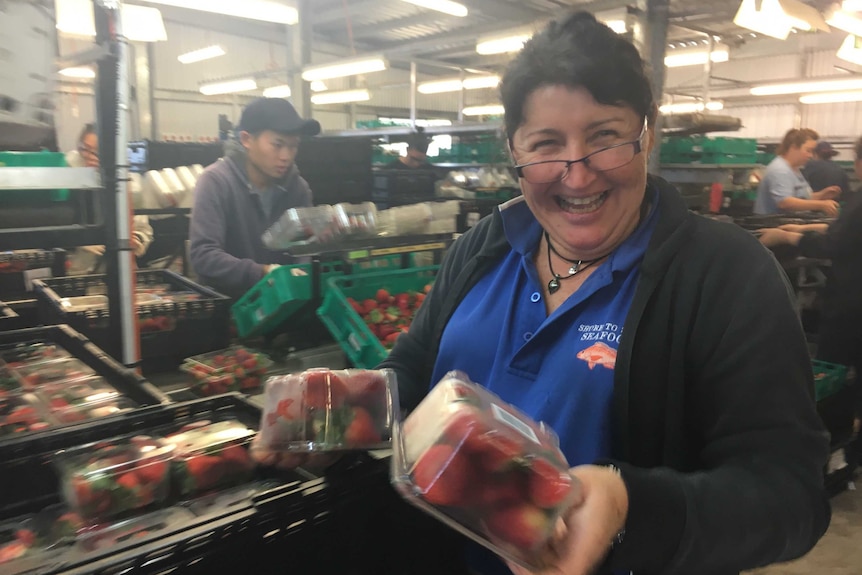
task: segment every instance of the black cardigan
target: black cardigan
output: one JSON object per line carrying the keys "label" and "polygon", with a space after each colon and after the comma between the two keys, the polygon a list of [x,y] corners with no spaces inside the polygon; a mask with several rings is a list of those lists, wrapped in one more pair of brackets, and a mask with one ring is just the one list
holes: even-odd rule
{"label": "black cardigan", "polygon": [[[786,278],[774,259],[751,235],[732,225],[715,222],[689,213],[675,189],[662,179],[651,177],[648,184],[660,193],[660,218],[641,266],[641,276],[625,325],[616,363],[613,405],[613,454],[630,494],[625,540],[615,550],[608,568],[634,571],[637,575],[670,574],[725,575],[801,556],[812,548],[829,526],[830,508],[823,487],[823,468],[828,454],[828,440],[814,406],[812,372],[806,345]],[[510,249],[503,232],[501,215],[497,210],[460,238],[453,246],[442,265],[434,287],[406,336],[402,336],[383,365],[397,371],[402,407],[412,409],[427,392],[442,331],[463,296]]]}

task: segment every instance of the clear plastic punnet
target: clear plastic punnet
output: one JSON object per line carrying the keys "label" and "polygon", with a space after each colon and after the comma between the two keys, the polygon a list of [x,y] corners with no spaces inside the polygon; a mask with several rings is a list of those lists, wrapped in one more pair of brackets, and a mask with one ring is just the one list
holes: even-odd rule
{"label": "clear plastic punnet", "polygon": [[411,503],[505,558],[531,569],[542,568],[542,552],[552,535],[559,519],[573,503],[579,485],[568,472],[568,463],[560,450],[556,434],[543,424],[536,422],[460,372],[450,372],[432,390],[403,423],[396,425],[393,441],[392,480],[397,490]]}
{"label": "clear plastic punnet", "polygon": [[20,366],[15,370],[19,378],[21,388],[32,389],[48,384],[78,380],[95,376],[95,371],[84,363],[76,359],[69,358],[46,361],[38,364]]}
{"label": "clear plastic punnet", "polygon": [[394,371],[386,370],[344,370],[312,369],[300,373],[269,378],[265,384],[264,407],[261,420],[259,440],[255,447],[271,451],[307,452],[388,448],[391,444],[391,433],[397,410],[397,388]]}

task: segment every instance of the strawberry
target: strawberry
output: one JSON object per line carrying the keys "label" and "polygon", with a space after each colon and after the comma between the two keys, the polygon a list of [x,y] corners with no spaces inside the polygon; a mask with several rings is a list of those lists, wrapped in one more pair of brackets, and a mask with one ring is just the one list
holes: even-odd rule
{"label": "strawberry", "polygon": [[15,533],[15,538],[23,544],[28,547],[32,547],[35,542],[36,538],[35,534],[32,530],[28,529],[18,529]]}
{"label": "strawberry", "polygon": [[342,406],[347,396],[347,387],[338,375],[328,370],[307,371],[301,376],[305,383],[303,395],[305,405],[307,409],[336,409]]}
{"label": "strawberry", "polygon": [[260,380],[256,377],[245,377],[241,382],[240,387],[242,391],[253,390],[259,386]]}
{"label": "strawberry", "polygon": [[510,506],[526,500],[527,482],[524,474],[516,470],[502,475],[489,476],[486,481],[482,482],[479,489],[478,498],[481,505],[492,510]]}
{"label": "strawberry", "polygon": [[165,479],[167,471],[167,463],[162,461],[152,461],[154,462],[147,463],[137,468],[136,473],[143,484],[157,484],[161,482]]}
{"label": "strawberry", "polygon": [[198,490],[206,490],[215,486],[221,481],[224,467],[221,458],[215,456],[199,455],[191,458],[186,461],[186,465],[189,473],[191,475]]}
{"label": "strawberry", "polygon": [[487,431],[487,426],[479,422],[476,412],[464,410],[454,416],[445,427],[443,433],[443,437],[447,443],[454,445],[463,445],[465,449],[472,451],[483,448],[478,436]]}
{"label": "strawberry", "polygon": [[426,284],[423,288],[423,292],[426,294],[427,294],[431,291],[432,287],[432,284],[428,283],[430,284]]}
{"label": "strawberry", "polygon": [[571,492],[573,481],[570,475],[554,466],[550,461],[544,458],[536,458],[532,463],[529,476],[529,492],[530,500],[539,507],[551,509],[563,503]]}
{"label": "strawberry", "polygon": [[468,499],[467,495],[470,470],[469,462],[463,451],[457,451],[452,446],[444,444],[435,444],[424,452],[422,456],[417,460],[413,468],[413,480],[415,485],[422,493],[423,498],[431,504],[448,506],[459,505]]}
{"label": "strawberry", "polygon": [[222,460],[225,462],[227,466],[242,469],[249,469],[254,466],[246,449],[239,445],[232,445],[223,449],[221,453]]}
{"label": "strawberry", "polygon": [[473,451],[480,454],[479,460],[486,471],[493,472],[503,471],[517,465],[523,454],[523,448],[521,443],[506,435],[496,432],[480,435],[475,442],[470,446]]}
{"label": "strawberry", "polygon": [[258,363],[256,358],[253,357],[243,360],[242,364],[242,368],[249,371],[253,370],[257,367]]}
{"label": "strawberry", "polygon": [[125,488],[130,490],[134,490],[139,487],[139,480],[135,473],[131,472],[126,472],[119,476],[116,481],[117,484]]}
{"label": "strawberry", "polygon": [[363,300],[362,304],[363,310],[360,315],[366,315],[370,313],[377,308],[377,301],[371,298]]}
{"label": "strawberry", "polygon": [[388,304],[390,301],[390,295],[388,291],[382,288],[376,292],[375,300],[379,303],[384,303]]}
{"label": "strawberry", "polygon": [[360,371],[352,374],[346,383],[348,391],[348,400],[351,404],[365,407],[373,410],[378,409],[386,404],[386,382],[384,377],[380,372],[374,371]]}
{"label": "strawberry", "polygon": [[349,304],[353,310],[357,313],[361,315],[363,314],[365,309],[363,305],[352,298],[348,297],[347,299]]}
{"label": "strawberry", "polygon": [[215,357],[214,355],[212,362],[214,366],[223,366],[225,362],[225,357],[222,355],[216,355]]}
{"label": "strawberry", "polygon": [[373,419],[367,410],[361,407],[354,407],[352,411],[352,419],[344,433],[344,441],[346,445],[353,446],[364,446],[376,444],[381,441],[381,437],[379,433],[375,428],[375,424]]}
{"label": "strawberry", "polygon": [[490,514],[484,521],[485,527],[492,539],[500,540],[505,544],[509,544],[522,551],[529,552],[536,551],[546,539],[549,532],[550,524],[549,517],[540,509],[528,503],[520,503],[498,509]]}

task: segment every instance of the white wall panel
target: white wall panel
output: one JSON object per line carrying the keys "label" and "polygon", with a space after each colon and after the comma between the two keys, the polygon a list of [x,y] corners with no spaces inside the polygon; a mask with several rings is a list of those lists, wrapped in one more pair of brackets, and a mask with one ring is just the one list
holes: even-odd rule
{"label": "white wall panel", "polygon": [[77,148],[77,139],[83,127],[88,123],[95,121],[95,98],[90,94],[61,93],[56,96],[57,108],[55,112],[55,118],[57,130],[58,144],[61,151],[67,152]]}
{"label": "white wall panel", "polygon": [[862,103],[856,102],[814,105],[807,105],[803,107],[803,125],[815,130],[825,139],[847,139],[854,140],[862,134]]}
{"label": "white wall panel", "polygon": [[218,137],[218,114],[226,114],[229,118],[233,118],[233,106],[222,104],[196,103],[160,100],[155,103],[158,125],[157,137],[161,139],[171,136],[185,140],[187,138],[197,142],[202,137],[207,138]]}
{"label": "white wall panel", "polygon": [[739,131],[726,134],[737,137],[760,138],[779,138],[788,130],[793,128],[796,115],[796,107],[792,105],[772,105],[764,106],[727,107],[721,114],[741,118],[744,127]]}

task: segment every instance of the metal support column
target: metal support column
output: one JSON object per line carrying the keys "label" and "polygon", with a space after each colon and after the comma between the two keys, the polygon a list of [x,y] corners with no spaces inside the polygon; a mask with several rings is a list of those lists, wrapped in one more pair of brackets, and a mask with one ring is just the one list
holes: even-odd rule
{"label": "metal support column", "polygon": [[[667,32],[669,16],[669,0],[639,0],[638,5],[640,16],[634,31],[634,39],[645,61],[649,62],[651,69],[651,83],[655,100],[658,104],[662,100],[665,80],[665,69],[664,60],[667,42]],[[659,173],[659,153],[661,130],[662,126],[661,115],[658,115],[655,127],[656,143],[649,161],[649,171],[655,174]]]}
{"label": "metal support column", "polygon": [[301,75],[301,69],[311,63],[312,43],[312,0],[297,0],[296,5],[298,16],[298,24],[291,26],[286,26],[287,60],[288,81],[292,91],[291,100],[299,115],[304,118],[309,118],[312,114],[310,83],[303,81]]}
{"label": "metal support column", "polygon": [[415,131],[416,125],[417,113],[416,109],[417,105],[416,97],[417,91],[417,66],[415,61],[411,61],[410,66],[410,122],[411,126]]}
{"label": "metal support column", "polygon": [[127,194],[128,168],[127,154],[129,95],[128,45],[122,29],[121,2],[117,0],[94,0],[94,18],[97,44],[107,49],[107,55],[97,63],[96,95],[97,125],[102,180],[104,189],[104,210],[106,221],[107,292],[109,303],[109,330],[111,345],[108,352],[127,366],[136,366],[140,360],[134,301],[133,263],[130,242],[131,216]]}

